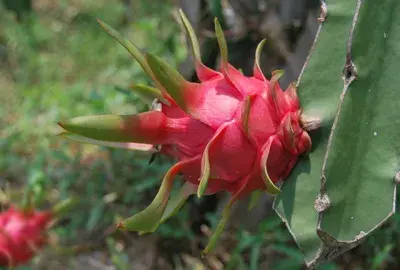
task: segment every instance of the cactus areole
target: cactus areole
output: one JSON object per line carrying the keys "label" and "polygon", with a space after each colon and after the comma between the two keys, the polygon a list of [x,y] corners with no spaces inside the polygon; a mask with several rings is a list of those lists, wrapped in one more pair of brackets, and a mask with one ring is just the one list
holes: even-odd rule
{"label": "cactus areole", "polygon": [[13,267],[27,263],[47,241],[47,237],[45,233],[48,225],[52,218],[51,212],[45,211],[41,212],[33,210],[24,211],[11,207],[8,210],[0,214],[0,266],[4,266]]}
{"label": "cactus areole", "polygon": [[[195,193],[199,196],[225,191],[233,196],[226,207],[221,220],[205,252],[211,249],[222,230],[229,214],[229,209],[235,201],[255,191],[264,190],[271,194],[280,193],[279,188],[275,184],[284,179],[290,173],[300,155],[311,149],[311,139],[301,123],[301,110],[294,83],[283,92],[277,80],[283,75],[283,71],[274,71],[269,81],[260,70],[259,60],[264,41],[257,46],[253,76],[249,78],[228,63],[227,45],[219,23],[215,19],[215,29],[221,52],[220,72],[213,70],[205,66],[201,61],[198,41],[188,20],[181,10],[181,17],[192,44],[196,70],[200,83],[187,82],[178,72],[161,59],[151,54],[142,55],[135,45],[120,35],[103,22],[99,21],[103,28],[121,43],[135,58],[154,82],[157,88],[135,84],[132,88],[141,94],[157,98],[159,104],[158,109],[134,115],[112,116],[104,115],[75,118],[58,124],[66,130],[60,135],[73,140],[125,148],[148,150],[156,146],[162,153],[175,158],[177,162],[166,174],[156,197],[149,207],[120,223],[118,227],[143,233],[155,231],[156,227],[177,211],[189,195]],[[179,195],[173,198],[169,198],[173,180],[178,173],[182,174],[185,182]]]}

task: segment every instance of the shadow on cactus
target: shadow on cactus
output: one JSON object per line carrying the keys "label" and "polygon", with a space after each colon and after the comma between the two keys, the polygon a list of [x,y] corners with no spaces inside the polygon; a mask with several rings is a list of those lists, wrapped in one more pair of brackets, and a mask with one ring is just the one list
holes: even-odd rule
{"label": "shadow on cactus", "polygon": [[[143,55],[135,45],[127,40],[105,23],[99,20],[100,25],[126,48],[139,63],[143,69],[154,82],[156,88],[140,85],[131,87],[142,96],[155,99],[157,106],[153,111],[132,115],[104,115],[79,117],[59,123],[66,131],[59,135],[69,139],[85,143],[92,143],[106,146],[149,151],[153,151],[157,148],[161,153],[175,158],[178,162],[169,169],[153,202],[144,210],[118,224],[118,228],[146,233],[154,232],[161,223],[165,221],[179,209],[190,195],[195,194],[199,197],[225,191],[231,194],[231,198],[224,210],[221,219],[204,252],[211,251],[229,216],[230,209],[235,202],[245,196],[263,191],[274,195],[280,192],[277,184],[288,176],[300,156],[311,149],[311,140],[306,129],[316,128],[318,123],[313,118],[311,123],[301,115],[301,108],[297,97],[295,84],[291,84],[285,92],[280,88],[278,80],[283,75],[283,71],[274,71],[270,80],[266,79],[260,69],[259,60],[264,41],[260,43],[256,51],[253,77],[247,77],[228,63],[228,54],[226,42],[220,25],[215,18],[215,30],[220,49],[221,58],[220,71],[211,70],[202,63],[198,41],[190,24],[184,13],[180,11],[181,18],[192,44],[196,70],[200,83],[188,82],[175,70],[161,59],[149,53]],[[169,199],[173,181],[178,173],[182,174],[185,181],[178,196]]]}

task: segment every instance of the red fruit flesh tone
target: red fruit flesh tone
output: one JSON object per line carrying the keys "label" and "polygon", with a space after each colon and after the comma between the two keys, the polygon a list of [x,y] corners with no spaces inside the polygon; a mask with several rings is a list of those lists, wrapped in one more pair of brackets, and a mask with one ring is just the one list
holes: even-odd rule
{"label": "red fruit flesh tone", "polygon": [[[209,178],[212,178],[212,190],[207,189],[208,193],[223,190],[228,191],[241,197],[257,189],[267,189],[261,175],[262,168],[259,168],[258,177],[253,175],[255,171],[254,166],[260,159],[267,146],[271,144],[266,166],[270,179],[275,183],[285,178],[296,163],[299,156],[311,149],[311,139],[305,130],[300,126],[300,107],[295,91],[290,88],[286,91],[282,90],[274,77],[270,81],[263,77],[246,77],[230,65],[230,72],[228,77],[222,73],[198,84],[196,95],[188,97],[191,109],[195,116],[190,115],[178,107],[173,99],[169,98],[171,105],[162,104],[161,112],[155,111],[151,113],[158,114],[163,113],[167,119],[159,127],[158,134],[164,133],[164,141],[160,142],[163,146],[162,152],[179,160],[184,160],[195,157],[202,158],[207,146],[210,168]],[[188,168],[183,168],[183,174],[187,181],[198,186],[201,167],[201,161],[196,165],[188,164]],[[249,179],[242,191],[238,190],[240,182],[245,178]]]}
{"label": "red fruit flesh tone", "polygon": [[18,210],[12,207],[0,214],[0,266],[18,266],[26,263],[35,255],[39,248],[43,247],[46,243],[47,239],[45,234],[46,228],[50,221],[52,216],[51,212],[26,211]]}

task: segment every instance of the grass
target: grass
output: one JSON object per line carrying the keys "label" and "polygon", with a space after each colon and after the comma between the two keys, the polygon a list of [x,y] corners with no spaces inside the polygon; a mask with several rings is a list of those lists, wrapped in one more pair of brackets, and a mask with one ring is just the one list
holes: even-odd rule
{"label": "grass", "polygon": [[[138,246],[146,246],[145,252],[170,260],[161,262],[165,267],[173,262],[177,270],[182,263],[206,269],[204,265],[219,266],[223,263],[227,269],[258,269],[265,262],[274,269],[301,269],[303,265],[302,255],[279,219],[275,217],[262,221],[257,231],[251,234],[242,229],[229,231],[223,237],[221,247],[217,254],[201,261],[199,250],[204,243],[205,237],[199,237],[193,229],[202,201],[195,199],[185,206],[175,218],[160,227],[154,236],[137,237],[129,234],[115,232],[114,225],[117,220],[143,209],[154,197],[162,177],[172,162],[160,156],[150,167],[148,154],[76,144],[57,137],[56,121],[77,116],[96,114],[126,114],[145,110],[149,108],[126,89],[132,83],[151,83],[125,49],[101,29],[94,18],[99,17],[135,42],[139,47],[162,57],[175,66],[182,62],[187,56],[186,48],[179,28],[172,15],[173,6],[168,1],[158,0],[149,5],[147,0],[133,1],[134,16],[128,14],[123,2],[115,0],[55,1],[37,0],[33,12],[25,21],[17,23],[11,11],[0,8],[0,86],[0,182],[9,184],[16,195],[12,198],[15,203],[23,201],[24,191],[28,190],[34,194],[35,202],[44,208],[62,199],[77,197],[81,199],[81,207],[73,211],[52,233],[52,247],[44,252],[30,266],[20,269],[64,269],[73,269],[79,260],[89,261],[93,259],[104,266],[113,265],[118,269],[128,269],[143,259],[144,255],[138,252]],[[400,235],[400,216],[396,215],[390,222],[371,236],[363,245],[332,263],[325,264],[321,269],[341,269],[351,261],[354,268],[388,269],[399,266],[394,256],[399,249]],[[217,223],[216,213],[212,213],[206,218],[212,225]]]}
{"label": "grass", "polygon": [[[93,242],[98,245],[96,238],[119,218],[141,209],[150,202],[163,175],[171,163],[168,159],[159,159],[151,166],[147,166],[150,156],[146,154],[76,144],[54,136],[60,131],[56,124],[60,120],[80,115],[103,114],[126,114],[146,110],[147,106],[126,90],[131,83],[149,83],[149,79],[126,51],[97,24],[95,18],[99,17],[136,42],[139,47],[158,55],[175,65],[185,57],[186,49],[179,35],[172,35],[180,30],[172,17],[172,5],[164,1],[158,1],[153,5],[146,5],[144,1],[136,1],[134,20],[128,22],[124,19],[126,8],[121,1],[58,1],[54,3],[46,1],[36,1],[34,11],[24,22],[16,23],[13,13],[0,8],[0,25],[6,26],[1,29],[0,36],[2,55],[0,71],[0,112],[2,116],[0,120],[0,150],[2,154],[0,161],[0,178],[10,184],[14,191],[30,190],[37,204],[53,202],[73,196],[81,198],[82,209],[73,212],[64,225],[56,228],[57,244],[62,250],[64,245],[77,246]],[[21,196],[13,197],[14,203],[22,202]],[[182,233],[169,233],[179,238]]]}

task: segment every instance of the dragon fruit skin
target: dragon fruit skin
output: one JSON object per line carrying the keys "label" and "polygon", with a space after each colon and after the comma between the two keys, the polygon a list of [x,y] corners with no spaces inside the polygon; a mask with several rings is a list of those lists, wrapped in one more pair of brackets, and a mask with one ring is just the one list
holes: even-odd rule
{"label": "dragon fruit skin", "polygon": [[[221,64],[219,72],[206,67],[201,61],[198,42],[192,28],[182,11],[180,16],[192,42],[196,70],[200,83],[187,82],[180,74],[161,59],[151,54],[142,55],[133,43],[122,38],[118,33],[103,22],[99,21],[102,26],[124,46],[128,49],[155,83],[158,89],[151,89],[159,103],[158,109],[134,115],[78,117],[58,124],[67,131],[60,135],[73,140],[126,148],[135,148],[128,145],[134,143],[142,150],[148,146],[161,146],[160,152],[179,160],[166,174],[156,197],[148,208],[121,222],[118,227],[145,233],[152,232],[178,209],[189,195],[197,192],[198,197],[223,191],[229,192],[232,197],[212,238],[206,252],[212,248],[226,221],[232,204],[239,199],[255,191],[264,190],[272,195],[280,192],[275,183],[285,179],[292,169],[300,156],[311,149],[311,139],[302,127],[300,103],[297,97],[295,84],[291,84],[285,92],[281,88],[278,81],[284,71],[274,71],[270,80],[265,78],[260,68],[259,60],[264,41],[257,48],[253,76],[247,77],[228,63],[226,42],[220,25],[216,19],[216,32],[221,51]],[[178,199],[169,198],[173,180],[178,173],[182,173],[185,183]],[[139,87],[141,91],[146,88]]]}
{"label": "dragon fruit skin", "polygon": [[52,213],[48,211],[38,212],[40,211],[31,210],[25,211],[19,210],[11,206],[7,211],[0,213],[0,266],[6,266],[13,267],[27,263],[36,253],[38,249],[44,246],[47,242],[47,238],[45,232],[48,225],[52,218]]}
{"label": "dragon fruit skin", "polygon": [[[299,104],[293,88],[283,93],[278,83],[273,84],[264,78],[249,78],[242,75],[234,67],[230,67],[230,79],[225,74],[219,73],[209,79],[202,81],[200,86],[195,91],[199,92],[198,100],[194,100],[196,113],[195,119],[174,104],[174,100],[166,97],[172,105],[162,104],[161,112],[155,111],[142,114],[141,122],[152,126],[142,128],[157,135],[151,143],[162,145],[161,152],[174,157],[180,161],[190,161],[181,169],[186,180],[198,187],[201,176],[201,162],[206,146],[210,145],[208,151],[210,168],[207,193],[215,193],[221,191],[227,191],[239,197],[244,196],[257,189],[263,189],[267,188],[262,176],[264,166],[261,162],[262,154],[267,152],[266,169],[271,180],[275,183],[285,178],[294,166],[299,155],[309,150],[311,145],[311,141],[308,135],[300,126],[300,117]],[[233,80],[241,82],[234,85]],[[277,95],[275,100],[272,95]]]}

